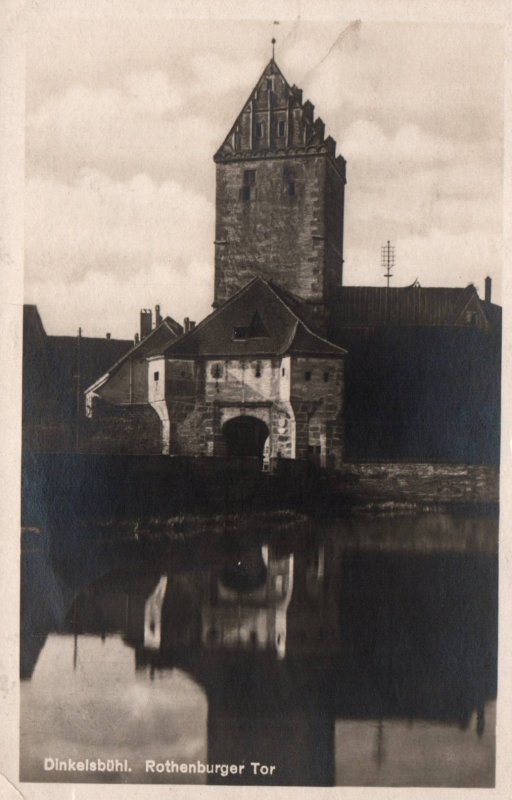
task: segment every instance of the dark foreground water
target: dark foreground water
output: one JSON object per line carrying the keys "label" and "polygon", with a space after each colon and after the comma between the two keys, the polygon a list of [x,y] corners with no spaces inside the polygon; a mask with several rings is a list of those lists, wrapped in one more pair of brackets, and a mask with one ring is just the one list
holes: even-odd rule
{"label": "dark foreground water", "polygon": [[72,781],[247,784],[484,787],[494,783],[497,618],[497,521],[489,518],[458,518],[441,515],[343,520],[321,524],[291,516],[285,520],[255,524],[238,521],[223,530],[218,520],[176,529],[161,544],[162,530],[146,542],[136,523],[129,543],[114,529],[53,530],[25,535],[22,548],[21,733],[21,779],[27,781]]}

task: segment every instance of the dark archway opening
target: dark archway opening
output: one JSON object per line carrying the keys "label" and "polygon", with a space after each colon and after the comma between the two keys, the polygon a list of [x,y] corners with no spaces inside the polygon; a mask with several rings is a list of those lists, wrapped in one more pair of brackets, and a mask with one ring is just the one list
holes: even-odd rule
{"label": "dark archway opening", "polygon": [[269,431],[267,425],[261,420],[251,416],[243,415],[230,420],[223,425],[222,432],[226,446],[226,454],[231,457],[256,457],[261,459],[263,456],[263,448],[266,440],[269,435]]}

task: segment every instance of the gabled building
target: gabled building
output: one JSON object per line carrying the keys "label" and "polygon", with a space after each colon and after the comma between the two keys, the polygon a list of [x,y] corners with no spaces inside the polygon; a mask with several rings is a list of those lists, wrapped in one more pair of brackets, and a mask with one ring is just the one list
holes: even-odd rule
{"label": "gabled building", "polygon": [[357,328],[427,326],[470,327],[489,332],[501,321],[500,308],[491,303],[491,279],[487,277],[485,302],[479,298],[476,288],[471,284],[464,288],[422,287],[418,281],[407,287],[342,286],[337,290],[330,333],[337,338],[342,337],[346,329]]}
{"label": "gabled building", "polygon": [[145,309],[141,314],[141,338],[100,376],[86,391],[85,396],[87,417],[93,417],[93,406],[116,407],[148,404],[147,359],[159,353],[183,334],[183,327],[169,316],[157,320],[156,328],[143,330],[148,313]]}
{"label": "gabled building", "polygon": [[162,419],[163,451],[173,454],[264,457],[266,465],[276,458],[312,458],[323,466],[341,464],[343,449],[342,400],[344,350],[311,330],[270,282],[258,276],[241,289],[195,328],[149,360],[149,402]]}
{"label": "gabled building", "polygon": [[104,338],[83,336],[80,330],[77,336],[47,335],[36,305],[26,304],[23,308],[23,442],[26,450],[45,451],[64,451],[76,449],[77,428],[84,415],[82,390],[132,348],[132,341],[113,338],[109,333]]}
{"label": "gabled building", "polygon": [[422,287],[418,282],[402,288],[342,286],[337,292],[335,313],[331,321],[330,337],[347,350],[345,388],[346,453],[349,460],[433,461],[460,463],[498,463],[500,435],[501,308],[491,302],[491,281],[488,277],[483,301],[472,284],[464,288]]}

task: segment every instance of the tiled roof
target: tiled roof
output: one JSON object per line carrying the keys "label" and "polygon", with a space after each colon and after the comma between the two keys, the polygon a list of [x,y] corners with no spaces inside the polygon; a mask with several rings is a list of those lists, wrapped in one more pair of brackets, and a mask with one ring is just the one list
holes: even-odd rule
{"label": "tiled roof", "polygon": [[170,317],[165,317],[159,325],[147,336],[140,342],[134,345],[132,341],[129,348],[123,350],[117,358],[112,358],[104,368],[99,372],[97,372],[93,379],[88,381],[82,381],[82,386],[87,387],[86,392],[98,383],[100,379],[102,383],[119,369],[126,359],[133,355],[139,358],[148,358],[152,356],[157,355],[171,343],[175,341],[179,336],[183,329],[178,323]]}
{"label": "tiled roof", "polygon": [[[223,357],[240,357],[248,355],[266,356],[292,354],[344,356],[344,350],[314,333],[300,317],[275,290],[274,286],[258,276],[199,324],[195,329],[165,349],[166,357],[189,357],[200,356]],[[251,331],[251,325],[256,317],[257,323]]]}
{"label": "tiled roof", "polygon": [[498,307],[480,300],[474,286],[470,285],[465,288],[440,288],[424,287],[415,284],[403,288],[389,287],[344,286],[338,289],[336,300],[335,322],[336,328],[351,326],[398,325],[449,325],[466,324],[464,313],[469,305],[484,316],[484,322],[492,324],[496,316],[494,310]]}
{"label": "tiled roof", "polygon": [[90,384],[106,371],[113,363],[117,361],[130,350],[133,344],[132,340],[122,340],[102,338],[62,336],[48,336],[48,348],[53,378],[63,392],[73,392],[75,384],[74,377],[77,373],[79,362],[80,382],[82,387]]}

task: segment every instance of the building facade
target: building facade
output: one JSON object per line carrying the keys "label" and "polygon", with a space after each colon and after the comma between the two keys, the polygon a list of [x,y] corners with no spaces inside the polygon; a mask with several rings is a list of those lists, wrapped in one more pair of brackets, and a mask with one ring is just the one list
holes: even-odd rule
{"label": "building facade", "polygon": [[279,458],[310,459],[322,466],[340,466],[343,455],[343,366],[345,351],[312,331],[287,304],[277,289],[262,278],[255,278],[189,333],[149,360],[149,402],[162,420],[162,451],[173,455],[201,455],[263,458],[266,468]]}

